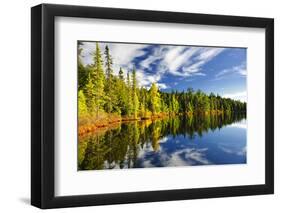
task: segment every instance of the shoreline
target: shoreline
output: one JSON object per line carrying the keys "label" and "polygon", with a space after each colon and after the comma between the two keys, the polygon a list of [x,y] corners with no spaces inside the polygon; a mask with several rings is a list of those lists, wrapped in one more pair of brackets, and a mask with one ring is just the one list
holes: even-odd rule
{"label": "shoreline", "polygon": [[105,119],[102,121],[93,122],[89,124],[82,125],[78,127],[78,134],[79,136],[83,136],[83,135],[101,130],[104,130],[112,127],[118,124],[119,124],[136,121],[153,121],[164,118],[171,117],[170,115],[154,115],[156,116],[146,117],[136,117],[138,118],[130,117],[121,117],[114,119],[110,119],[110,121],[107,120],[109,119]]}
{"label": "shoreline", "polygon": [[[80,124],[79,120],[78,129],[78,136],[82,136],[87,134],[101,131],[106,130],[115,126],[124,123],[136,121],[153,121],[162,119],[167,118],[171,118],[177,116],[185,116],[189,117],[196,116],[209,116],[207,115],[216,116],[220,116],[226,114],[227,114],[227,112],[217,111],[216,112],[212,111],[214,112],[188,113],[160,113],[155,115],[139,117],[124,117],[113,115],[108,115],[107,117],[99,119],[93,118],[94,116],[89,117],[85,118],[80,118],[80,120],[85,120],[87,120],[85,124]],[[230,112],[233,113],[246,113],[244,112]]]}

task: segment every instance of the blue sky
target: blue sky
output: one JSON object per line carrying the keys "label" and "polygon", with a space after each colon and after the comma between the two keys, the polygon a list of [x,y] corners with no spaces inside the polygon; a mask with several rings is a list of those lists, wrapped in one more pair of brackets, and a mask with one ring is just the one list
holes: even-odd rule
{"label": "blue sky", "polygon": [[[200,89],[207,93],[213,92],[222,96],[231,98],[243,101],[247,101],[246,92],[246,79],[247,75],[246,62],[246,55],[247,49],[243,48],[227,48],[192,46],[164,45],[151,44],[109,43],[99,42],[100,47],[103,53],[106,44],[109,46],[110,52],[113,58],[114,67],[114,72],[117,74],[121,66],[125,72],[130,72],[134,66],[137,71],[137,78],[139,86],[141,86],[149,88],[154,81],[158,86],[162,91],[169,91],[174,90],[183,91],[190,87],[195,90]],[[95,42],[83,42],[82,60],[85,65],[92,63],[92,54],[95,50]]]}

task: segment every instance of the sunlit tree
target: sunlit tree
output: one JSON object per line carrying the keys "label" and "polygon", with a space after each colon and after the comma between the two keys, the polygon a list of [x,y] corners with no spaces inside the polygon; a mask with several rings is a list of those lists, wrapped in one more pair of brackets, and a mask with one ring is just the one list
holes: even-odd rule
{"label": "sunlit tree", "polygon": [[160,99],[160,95],[158,91],[157,85],[154,83],[152,83],[151,87],[149,93],[150,91],[150,100],[151,108],[151,112],[154,114],[158,113],[160,110],[160,106],[161,102]]}

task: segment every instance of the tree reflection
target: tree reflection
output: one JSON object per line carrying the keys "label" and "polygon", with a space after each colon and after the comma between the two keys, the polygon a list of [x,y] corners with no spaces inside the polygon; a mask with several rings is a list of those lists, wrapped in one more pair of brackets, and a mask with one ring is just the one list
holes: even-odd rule
{"label": "tree reflection", "polygon": [[158,152],[160,148],[160,139],[169,136],[175,137],[179,135],[182,135],[192,140],[197,136],[201,137],[210,131],[214,131],[232,123],[240,121],[246,117],[245,114],[222,114],[220,115],[184,116],[180,117],[180,116],[167,117],[163,119],[127,122],[114,128],[108,129],[83,136],[79,136],[78,151],[78,170],[85,170],[118,169],[139,167],[140,163],[142,163],[137,161],[141,151],[149,146],[154,152]]}

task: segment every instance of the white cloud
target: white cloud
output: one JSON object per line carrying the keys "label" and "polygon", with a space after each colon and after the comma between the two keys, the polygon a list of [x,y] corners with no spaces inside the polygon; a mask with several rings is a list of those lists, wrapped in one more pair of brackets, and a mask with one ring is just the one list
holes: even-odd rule
{"label": "white cloud", "polygon": [[150,56],[139,64],[144,68],[142,69],[152,69],[152,65],[154,65],[152,74],[145,72],[142,79],[143,81],[143,86],[149,85],[154,82],[160,81],[163,75],[167,73],[185,78],[191,76],[204,76],[207,74],[202,71],[202,67],[208,62],[221,53],[225,49],[221,48],[213,48],[197,47],[175,46],[159,46],[154,48]]}
{"label": "white cloud", "polygon": [[[127,69],[132,69],[133,64],[131,62],[134,58],[142,55],[145,53],[142,49],[148,46],[148,45],[135,44],[117,43],[105,43],[101,42],[100,41],[99,46],[102,52],[103,53],[105,49],[105,46],[108,45],[111,55],[113,59],[113,68],[116,75],[118,72],[120,67],[124,68],[125,73],[126,75]],[[96,42],[83,42],[83,50],[82,54],[83,58],[82,59],[85,65],[86,64],[91,64],[93,59],[92,60],[92,55],[95,51],[96,47]]]}
{"label": "white cloud", "polygon": [[167,66],[169,72],[177,76],[181,76],[185,77],[193,75],[198,72],[202,70],[201,69],[204,65],[215,57],[219,54],[225,49],[223,48],[218,48],[196,47],[174,47],[169,50],[166,54],[165,59],[164,57],[164,62]]}
{"label": "white cloud", "polygon": [[154,83],[157,83],[161,88],[162,85],[162,89],[166,89],[164,87],[166,86],[168,88],[165,84],[159,83],[156,82],[159,82],[160,81],[162,76],[160,71],[154,74],[150,74],[142,70],[137,70],[136,73],[140,88],[141,87],[149,88],[153,82]]}
{"label": "white cloud", "polygon": [[[137,75],[139,82],[139,86],[150,87],[151,84],[159,82],[158,86],[162,89],[168,88],[168,86],[160,82],[163,76],[167,73],[185,78],[192,76],[204,76],[207,74],[203,72],[202,67],[208,62],[221,53],[224,49],[222,48],[198,47],[158,45],[152,48],[149,56],[144,60],[139,63],[140,67],[137,71]],[[126,75],[128,70],[131,70],[133,65],[132,61],[137,57],[144,55],[146,53],[143,49],[151,45],[116,43],[108,43],[109,48],[114,62],[114,67],[113,67],[115,74],[117,74],[120,66],[124,68],[124,74]],[[83,50],[82,54],[83,56],[82,61],[86,64],[92,64],[92,54],[95,50],[96,42],[83,42]],[[106,43],[101,42],[99,44],[103,53]]]}
{"label": "white cloud", "polygon": [[145,53],[142,49],[148,46],[149,45],[131,44],[121,44],[123,45],[115,44],[111,45],[110,50],[113,57],[114,62],[122,66],[128,66],[132,60],[133,59],[136,57],[143,55]]}
{"label": "white cloud", "polygon": [[151,68],[149,67],[157,61],[157,60],[161,60],[165,54],[165,53],[167,49],[167,47],[165,46],[159,46],[155,48],[153,48],[151,55],[149,55],[145,60],[141,61],[140,65],[144,68]]}
{"label": "white cloud", "polygon": [[247,73],[246,69],[240,69],[239,72],[241,75],[246,76],[247,74]]}
{"label": "white cloud", "polygon": [[170,88],[170,87],[163,83],[157,83],[158,88],[162,89],[166,89]]}
{"label": "white cloud", "polygon": [[229,154],[234,154],[240,156],[245,156],[247,151],[246,148],[246,146],[242,147],[237,149],[238,148],[234,149],[233,147],[228,148],[230,147],[226,147],[221,145],[218,147],[223,151]]}
{"label": "white cloud", "polygon": [[179,47],[171,47],[167,52],[164,57],[164,61],[167,65],[170,71],[176,71],[178,67],[182,62],[183,58],[184,60],[183,53],[185,47]]}
{"label": "white cloud", "polygon": [[165,163],[165,166],[169,166],[188,165],[196,165],[201,164],[205,165],[212,164],[206,157],[206,153],[208,150],[208,148],[200,148],[202,149],[194,148],[186,148],[180,151],[177,151],[171,154],[167,159]]}
{"label": "white cloud", "polygon": [[246,76],[247,75],[246,64],[245,62],[241,63],[240,65],[234,66],[228,69],[225,69],[221,71],[215,75],[215,80],[219,80],[224,79],[230,77],[231,77],[236,74],[238,74],[242,76]]}
{"label": "white cloud", "polygon": [[[160,152],[158,151],[160,163],[161,162],[162,166],[168,167],[173,166],[183,166],[202,165],[206,165],[211,164],[213,163],[206,158],[206,152],[209,150],[206,148],[200,148],[202,149],[194,148],[184,148],[184,149],[176,151],[172,153],[168,153],[163,150],[163,148]],[[150,164],[154,164],[152,163],[153,159],[150,161]]]}
{"label": "white cloud", "polygon": [[207,152],[208,148],[203,148],[199,149],[193,148],[188,148],[182,152],[186,155],[184,155],[186,160],[188,160],[192,162],[196,162],[197,165],[198,163],[206,165],[207,164],[211,164],[211,162],[205,158],[205,152]]}
{"label": "white cloud", "polygon": [[241,91],[243,92],[239,92],[226,94],[223,95],[224,98],[230,98],[235,100],[239,100],[243,102],[247,102],[247,92],[245,91]]}
{"label": "white cloud", "polygon": [[207,47],[209,48],[202,48],[201,51],[200,55],[196,58],[198,58],[198,60],[202,60],[204,61],[209,60],[213,58],[223,51],[225,49],[223,48],[211,48]]}
{"label": "white cloud", "polygon": [[239,128],[246,129],[247,127],[246,123],[235,123],[228,126],[230,127],[234,127]]}
{"label": "white cloud", "polygon": [[149,68],[152,63],[156,61],[155,60],[158,58],[152,55],[150,56],[141,62],[140,65],[145,68]]}

